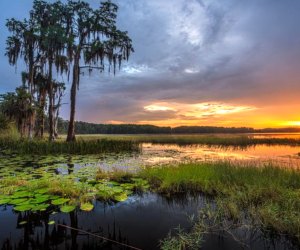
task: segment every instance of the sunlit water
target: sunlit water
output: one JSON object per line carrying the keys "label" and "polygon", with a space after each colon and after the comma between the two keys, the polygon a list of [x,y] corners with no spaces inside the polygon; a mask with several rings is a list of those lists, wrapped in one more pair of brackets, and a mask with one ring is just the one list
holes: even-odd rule
{"label": "sunlit water", "polygon": [[240,163],[247,163],[260,164],[273,163],[277,165],[295,167],[300,166],[300,158],[298,154],[300,151],[300,147],[285,146],[273,145],[275,146],[261,145],[251,146],[246,148],[236,147],[229,147],[198,145],[180,146],[175,144],[167,145],[152,144],[143,144],[143,153],[139,156],[142,162],[146,165],[165,164],[179,162],[202,161],[228,161]]}

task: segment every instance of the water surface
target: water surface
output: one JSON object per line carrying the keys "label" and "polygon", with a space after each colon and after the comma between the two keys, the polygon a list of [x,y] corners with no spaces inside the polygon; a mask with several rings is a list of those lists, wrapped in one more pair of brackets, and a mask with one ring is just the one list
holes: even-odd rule
{"label": "water surface", "polygon": [[[174,234],[177,230],[173,230],[179,227],[187,231],[191,228],[191,224],[189,216],[198,214],[199,209],[202,209],[209,201],[201,196],[195,197],[188,196],[169,199],[152,193],[148,193],[141,196],[135,195],[125,202],[114,204],[107,204],[100,202],[95,202],[95,209],[91,212],[73,212],[69,214],[59,213],[54,214],[45,212],[41,214],[23,213],[17,213],[13,212],[10,206],[0,208],[0,245],[1,249],[120,249],[131,249],[126,247],[100,239],[96,237],[59,226],[58,224],[66,225],[99,235],[115,241],[141,249],[159,249],[161,239],[165,238],[171,230]],[[297,246],[293,244],[284,237],[275,237],[269,238],[260,231],[246,231],[239,229],[237,231],[243,240],[243,244],[235,240],[228,234],[219,232],[209,233],[204,236],[204,242],[201,249],[245,249],[245,247],[258,250],[263,249],[297,249]],[[56,225],[48,225],[49,220],[55,220]],[[19,225],[18,223],[24,220],[29,222],[24,225]]]}
{"label": "water surface", "polygon": [[[143,249],[159,249],[159,242],[178,226],[187,231],[192,227],[188,216],[195,215],[208,203],[206,198],[201,196],[193,197],[192,196],[167,198],[153,193],[147,193],[142,196],[134,195],[124,202],[110,204],[97,201],[94,202],[95,207],[92,212],[82,212],[78,211],[67,214],[51,211],[40,213],[23,212],[19,213],[13,211],[11,206],[0,206],[0,249],[126,249],[126,247],[110,243],[84,233],[80,233],[57,225],[62,224],[85,230],[128,245]],[[245,147],[234,147],[195,145],[159,144],[143,143],[141,153],[133,153],[86,155],[25,156],[1,154],[0,163],[0,177],[20,173],[30,172],[34,170],[51,171],[58,175],[68,175],[75,172],[90,173],[95,171],[99,168],[110,171],[117,169],[132,171],[138,171],[141,167],[193,161],[199,162],[208,161],[230,161],[247,164],[267,164],[271,162],[283,167],[300,167],[300,146],[260,145]],[[298,249],[298,246],[294,245],[283,236],[271,237],[260,230],[248,231],[237,229],[234,233],[243,237],[243,244],[233,239],[228,233],[212,232],[205,235],[202,249],[242,249],[246,247],[253,249]],[[300,134],[257,134],[251,136],[260,137],[300,138]],[[47,225],[50,220],[55,220],[56,225]],[[24,225],[18,225],[23,220],[28,222]]]}

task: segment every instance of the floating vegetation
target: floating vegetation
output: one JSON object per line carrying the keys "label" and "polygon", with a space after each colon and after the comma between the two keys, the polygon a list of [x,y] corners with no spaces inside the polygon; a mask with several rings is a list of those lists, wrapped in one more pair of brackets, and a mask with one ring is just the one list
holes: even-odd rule
{"label": "floating vegetation", "polygon": [[76,206],[72,205],[65,205],[60,207],[60,211],[64,213],[69,213],[75,210],[76,208]]}
{"label": "floating vegetation", "polygon": [[[146,191],[149,187],[148,182],[139,178],[135,178],[131,175],[124,172],[123,175],[128,177],[118,182],[113,179],[111,174],[105,174],[97,168],[93,167],[91,168],[87,167],[80,171],[75,171],[71,173],[63,175],[57,171],[57,165],[48,167],[32,168],[24,168],[23,172],[12,171],[9,167],[1,168],[0,181],[0,205],[4,206],[8,205],[13,207],[14,211],[19,212],[23,212],[27,211],[38,212],[45,211],[49,209],[60,211],[64,213],[69,213],[78,208],[83,211],[89,212],[93,210],[94,206],[91,202],[96,199],[104,201],[119,202],[127,201],[128,196],[138,191]],[[99,178],[99,172],[102,172],[102,178]],[[121,176],[120,172],[117,176]]]}
{"label": "floating vegetation", "polygon": [[87,211],[88,212],[93,210],[94,206],[93,204],[89,203],[83,203],[80,205],[80,209],[83,211]]}

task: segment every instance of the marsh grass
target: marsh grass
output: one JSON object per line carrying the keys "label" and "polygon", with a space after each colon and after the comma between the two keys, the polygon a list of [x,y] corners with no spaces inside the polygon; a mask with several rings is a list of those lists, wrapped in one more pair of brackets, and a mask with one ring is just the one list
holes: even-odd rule
{"label": "marsh grass", "polygon": [[110,140],[133,141],[141,143],[168,144],[188,145],[193,144],[197,144],[217,146],[224,146],[245,147],[259,145],[279,145],[300,146],[300,139],[292,138],[278,138],[266,137],[256,138],[250,135],[230,134],[219,134],[215,135],[213,134],[207,135],[199,134],[169,135],[159,134],[161,135],[79,135],[78,138],[85,140],[106,139]]}
{"label": "marsh grass", "polygon": [[167,166],[156,168],[147,168],[140,174],[143,178],[147,179],[154,189],[158,192],[168,195],[173,195],[179,193],[188,193],[199,192],[214,197],[218,206],[222,208],[226,217],[237,221],[242,220],[246,217],[250,218],[254,224],[274,230],[279,233],[284,233],[300,239],[300,171],[293,169],[286,169],[280,168],[270,165],[263,167],[239,166],[235,166],[229,163],[192,163],[188,164],[180,164],[176,166]]}
{"label": "marsh grass", "polygon": [[60,141],[51,142],[44,140],[36,140],[18,139],[7,137],[0,137],[0,149],[10,152],[22,154],[37,154],[41,155],[54,154],[92,154],[112,152],[114,153],[123,152],[131,152],[135,151],[136,152],[140,150],[138,143],[133,141],[127,140],[109,140],[107,139],[81,140],[80,139],[74,142],[70,142]]}

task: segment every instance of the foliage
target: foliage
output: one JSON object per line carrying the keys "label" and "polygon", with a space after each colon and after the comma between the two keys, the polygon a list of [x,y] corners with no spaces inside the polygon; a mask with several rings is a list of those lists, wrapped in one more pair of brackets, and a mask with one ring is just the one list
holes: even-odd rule
{"label": "foliage", "polygon": [[37,154],[41,155],[50,154],[60,154],[64,153],[73,154],[92,154],[108,152],[125,152],[123,151],[135,152],[139,151],[139,147],[138,143],[131,141],[105,140],[91,140],[87,141],[83,140],[79,140],[71,143],[69,143],[62,141],[54,141],[54,142],[42,140],[31,140],[25,139],[21,140],[13,138],[7,137],[0,137],[0,146],[1,150],[7,151],[20,154]]}
{"label": "foliage", "polygon": [[[75,124],[77,134],[170,134],[174,135],[189,134],[197,135],[195,134],[235,134],[258,133],[285,133],[289,132],[294,133],[300,132],[299,128],[281,128],[257,129],[245,127],[225,127],[203,126],[181,126],[172,128],[170,127],[164,127],[152,125],[128,124],[98,124],[80,121],[76,121]],[[66,134],[69,123],[67,120],[60,119],[59,123],[59,127],[60,133]]]}
{"label": "foliage", "polygon": [[[34,117],[37,112],[36,135],[43,136],[43,132],[44,114],[46,106],[46,99],[48,96],[48,110],[50,133],[50,140],[54,139],[54,117],[56,112],[60,105],[61,88],[56,86],[61,86],[61,83],[58,84],[52,77],[53,66],[62,74],[68,72],[67,59],[63,54],[67,37],[65,35],[63,24],[60,22],[64,12],[63,5],[58,1],[52,4],[46,2],[41,0],[34,0],[29,19],[19,20],[12,18],[7,20],[6,25],[11,35],[7,38],[6,55],[11,65],[16,65],[19,59],[23,59],[27,67],[27,72],[22,72],[22,86],[27,88],[28,99],[30,106],[36,105],[36,109],[31,112],[27,118],[26,125],[26,129],[31,139],[34,126]],[[55,100],[58,96],[58,103],[55,105]]]}
{"label": "foliage", "polygon": [[[122,202],[127,200],[128,196],[135,192],[135,187],[141,185],[141,180],[137,178],[128,179],[127,182],[116,182],[106,178],[100,179],[96,176],[96,172],[94,168],[89,169],[83,169],[86,171],[79,171],[65,175],[58,175],[56,171],[56,166],[51,167],[42,167],[38,169],[31,168],[27,171],[19,172],[12,171],[8,168],[1,171],[0,176],[0,205],[12,205],[15,211],[20,212],[31,211],[36,212],[59,208],[61,212],[68,213],[72,212],[78,207],[83,211],[87,212],[92,211],[94,207],[91,202],[96,199],[104,201],[115,202]],[[144,190],[150,187],[147,182],[143,180]]]}
{"label": "foliage", "polygon": [[184,232],[180,227],[177,230],[177,231],[176,235],[174,235],[168,234],[168,236],[160,242],[160,249],[165,250],[180,250],[189,249],[194,250],[199,249],[203,240],[203,235],[201,231],[199,231],[193,230],[192,232],[188,233]]}
{"label": "foliage", "polygon": [[292,138],[285,138],[255,137],[252,135],[207,135],[203,134],[195,135],[182,135],[178,134],[166,135],[148,135],[143,134],[139,135],[82,135],[78,136],[80,139],[88,141],[88,140],[103,139],[111,140],[132,141],[143,143],[166,144],[175,144],[184,146],[187,145],[196,144],[216,146],[225,147],[237,147],[241,148],[264,144],[265,145],[283,145],[296,146],[300,145],[300,139]]}
{"label": "foliage", "polygon": [[[67,141],[75,141],[75,109],[77,90],[80,83],[80,74],[84,73],[83,69],[88,69],[89,73],[93,71],[93,69],[98,69],[101,73],[105,68],[107,62],[109,72],[112,66],[114,74],[116,73],[116,66],[120,67],[123,60],[128,60],[131,52],[133,52],[132,42],[127,33],[122,31],[117,28],[116,22],[118,6],[110,1],[102,2],[98,9],[93,9],[88,3],[81,1],[69,1],[65,8],[65,31],[70,40],[66,43],[68,57],[73,63],[70,112],[70,119],[69,123]],[[84,65],[80,65],[81,61],[83,61]]]}
{"label": "foliage", "polygon": [[6,118],[11,120],[15,122],[22,137],[24,135],[26,131],[27,125],[30,121],[32,115],[34,111],[34,107],[31,102],[30,99],[30,95],[25,87],[19,87],[18,89],[17,87],[15,92],[8,93],[0,95],[0,111]]}
{"label": "foliage", "polygon": [[1,132],[8,129],[9,127],[10,122],[8,118],[2,113],[0,111],[0,132]]}
{"label": "foliage", "polygon": [[[68,140],[72,142],[75,138],[74,130],[76,93],[80,81],[81,69],[86,69],[90,72],[94,69],[104,70],[107,64],[110,72],[111,66],[115,74],[117,64],[120,68],[122,60],[128,60],[130,54],[133,50],[131,40],[126,32],[117,29],[116,22],[118,6],[109,1],[102,2],[98,8],[94,9],[87,3],[83,1],[69,1],[65,3],[58,1],[51,3],[41,0],[34,0],[29,19],[19,20],[12,18],[6,21],[6,25],[10,34],[6,42],[6,55],[11,65],[16,65],[18,60],[22,59],[26,64],[28,72],[22,73],[23,87],[27,87],[30,107],[35,103],[38,108],[29,114],[26,123],[29,138],[31,138],[34,125],[34,117],[37,112],[36,136],[43,137],[44,121],[44,112],[48,104],[49,140],[54,140],[57,136],[57,125],[62,96],[65,89],[64,83],[58,83],[53,77],[53,71],[55,68],[59,76],[72,73],[71,102],[69,130]],[[79,64],[83,62],[83,67]]]}
{"label": "foliage", "polygon": [[158,168],[149,168],[144,170],[141,174],[142,177],[147,179],[154,189],[162,193],[168,194],[201,192],[207,195],[213,196],[217,201],[218,206],[222,208],[227,217],[240,220],[244,219],[245,213],[254,223],[266,228],[270,228],[280,233],[285,233],[300,238],[300,201],[299,203],[300,173],[298,169],[284,169],[268,165],[264,167],[236,166],[229,163],[191,163],[189,164],[180,164],[177,166],[166,166]]}

